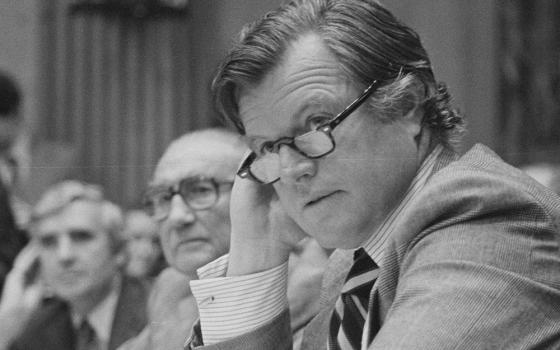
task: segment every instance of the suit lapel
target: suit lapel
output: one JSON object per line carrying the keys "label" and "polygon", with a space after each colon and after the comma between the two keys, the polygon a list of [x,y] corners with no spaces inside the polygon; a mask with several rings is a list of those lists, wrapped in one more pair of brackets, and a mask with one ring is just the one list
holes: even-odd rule
{"label": "suit lapel", "polygon": [[[368,308],[368,341],[371,342],[383,324],[388,312],[394,298],[398,283],[399,263],[399,256],[403,254],[399,250],[403,247],[395,243],[395,236],[401,233],[410,234],[416,234],[418,227],[414,227],[410,232],[400,232],[404,227],[397,221],[393,224],[396,229],[389,238],[387,244],[384,249],[384,255],[380,270],[379,278],[370,292],[370,296]],[[458,158],[457,154],[451,150],[444,148],[437,158],[429,176],[430,177],[447,166]],[[402,215],[402,217],[407,217],[407,215]]]}
{"label": "suit lapel", "polygon": [[109,350],[113,350],[129,339],[137,335],[147,323],[146,309],[147,291],[145,286],[139,281],[124,277],[114,317],[109,344]]}
{"label": "suit lapel", "polygon": [[32,316],[32,320],[27,326],[25,330],[14,343],[13,348],[25,350],[74,350],[75,336],[68,306],[60,300],[49,300]]}

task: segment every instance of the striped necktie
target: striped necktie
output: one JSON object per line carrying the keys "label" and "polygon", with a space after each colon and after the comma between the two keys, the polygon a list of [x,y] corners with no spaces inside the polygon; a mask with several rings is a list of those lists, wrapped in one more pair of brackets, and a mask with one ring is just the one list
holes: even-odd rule
{"label": "striped necktie", "polygon": [[363,330],[367,316],[369,296],[374,283],[378,275],[378,268],[374,261],[368,255],[362,247],[354,253],[354,262],[349,272],[342,289],[341,294],[335,304],[335,308],[332,315],[331,319],[329,335],[329,349],[336,350],[360,349]]}

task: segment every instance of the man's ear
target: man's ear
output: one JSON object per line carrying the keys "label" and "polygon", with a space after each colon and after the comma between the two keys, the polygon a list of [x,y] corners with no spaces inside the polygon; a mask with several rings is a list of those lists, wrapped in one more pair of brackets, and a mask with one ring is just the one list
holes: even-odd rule
{"label": "man's ear", "polygon": [[430,148],[431,138],[431,134],[428,128],[425,128],[423,124],[425,112],[423,105],[423,89],[417,86],[410,89],[409,93],[410,103],[411,107],[402,118],[402,122],[406,131],[410,138],[416,145],[421,160],[426,155]]}
{"label": "man's ear", "polygon": [[410,109],[403,115],[402,120],[406,131],[410,137],[414,139],[416,143],[420,142],[422,138],[423,124],[424,113],[424,109],[421,103],[422,100],[418,88],[411,88],[409,97],[410,101]]}

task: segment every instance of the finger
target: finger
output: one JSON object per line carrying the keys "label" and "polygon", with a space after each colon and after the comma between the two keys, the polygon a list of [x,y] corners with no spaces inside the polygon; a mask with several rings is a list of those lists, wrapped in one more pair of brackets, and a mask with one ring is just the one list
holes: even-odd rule
{"label": "finger", "polygon": [[34,308],[39,305],[39,304],[43,297],[44,293],[44,289],[42,285],[37,283],[37,284],[31,286],[26,289],[23,298],[24,306],[28,308]]}
{"label": "finger", "polygon": [[17,271],[25,272],[31,268],[38,258],[38,250],[35,244],[31,242],[23,248],[16,258],[14,262],[13,268]]}
{"label": "finger", "polygon": [[275,194],[272,185],[263,185],[249,179],[244,179],[238,176],[235,179],[232,191],[232,204],[234,200],[238,203],[246,205],[249,207],[258,207],[264,205],[268,207],[270,202]]}

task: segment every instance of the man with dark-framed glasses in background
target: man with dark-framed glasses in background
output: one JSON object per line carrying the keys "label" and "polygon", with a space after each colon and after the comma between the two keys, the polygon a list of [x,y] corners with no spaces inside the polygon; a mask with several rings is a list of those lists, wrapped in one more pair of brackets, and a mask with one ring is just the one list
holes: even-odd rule
{"label": "man with dark-framed glasses in background", "polygon": [[[184,344],[191,326],[199,316],[195,300],[189,287],[189,281],[198,279],[196,270],[228,252],[230,244],[230,195],[236,171],[247,148],[240,136],[225,129],[215,128],[195,131],[185,134],[171,143],[159,161],[144,197],[146,211],[158,222],[160,241],[165,257],[170,267],[164,270],[156,280],[149,305],[149,324],[139,336],[125,344],[120,350],[128,349],[135,350],[146,349],[157,350],[181,348]],[[326,252],[313,240],[309,239],[290,248],[291,253],[288,289],[289,300],[292,313],[291,328],[296,334],[295,338],[300,340],[301,329],[319,309],[319,295],[322,275],[327,258]],[[219,292],[225,296],[235,295],[235,290],[224,289]]]}
{"label": "man with dark-framed glasses in background", "polygon": [[[560,203],[557,196],[502,160],[488,148],[478,144],[461,157],[456,150],[463,130],[463,117],[452,107],[446,86],[436,82],[428,56],[417,35],[375,0],[294,0],[244,28],[239,40],[219,68],[213,86],[218,109],[245,135],[252,151],[240,168],[230,196],[232,232],[229,256],[205,266],[200,279],[190,283],[202,316],[186,348],[217,349],[291,349],[285,291],[288,248],[303,237],[313,236],[322,246],[353,257],[353,265],[339,274],[341,283],[333,285],[321,311],[304,330],[302,349],[419,349],[558,348],[560,344],[560,262],[559,245]],[[245,291],[239,298],[222,299],[220,289]]]}

